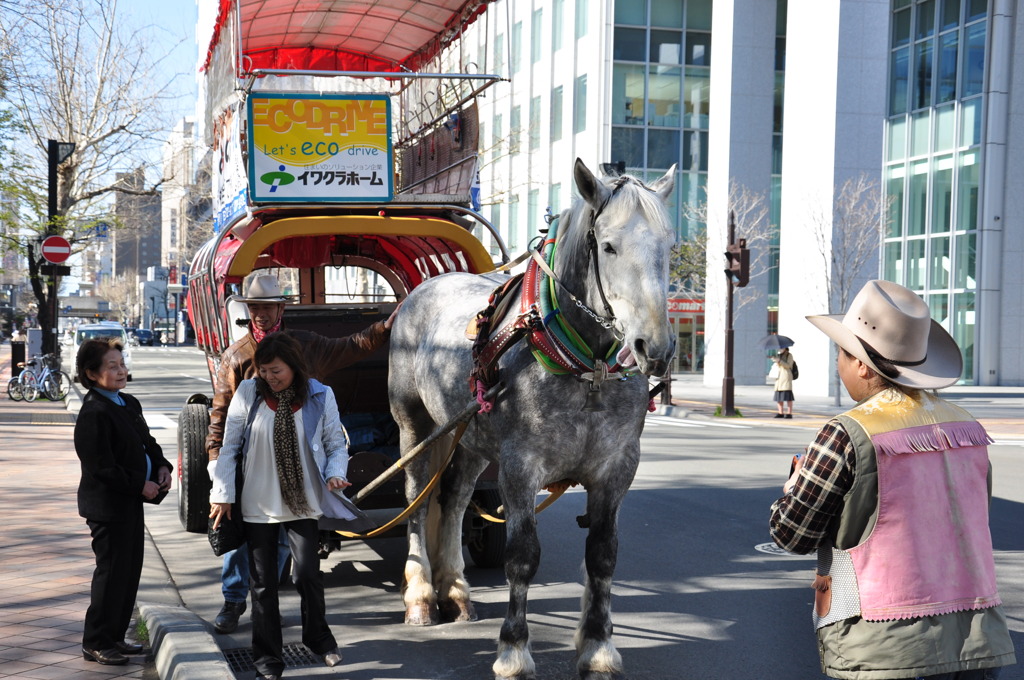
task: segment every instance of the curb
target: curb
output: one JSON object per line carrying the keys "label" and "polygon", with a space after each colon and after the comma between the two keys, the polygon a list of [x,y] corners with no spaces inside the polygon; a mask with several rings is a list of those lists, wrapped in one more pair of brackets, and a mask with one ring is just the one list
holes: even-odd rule
{"label": "curb", "polygon": [[235,676],[203,619],[182,606],[165,605],[139,602],[139,616],[144,620],[149,632],[151,646],[154,651],[155,666],[161,680],[235,680]]}

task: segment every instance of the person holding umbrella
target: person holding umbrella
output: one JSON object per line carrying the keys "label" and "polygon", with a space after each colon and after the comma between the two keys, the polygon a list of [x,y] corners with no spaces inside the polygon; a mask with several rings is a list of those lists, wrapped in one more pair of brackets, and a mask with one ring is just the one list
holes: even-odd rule
{"label": "person holding umbrella", "polygon": [[778,412],[774,417],[792,419],[794,398],[793,389],[794,369],[796,362],[788,347],[782,347],[773,359],[776,366],[778,374],[775,381],[774,390],[774,400],[777,405]]}

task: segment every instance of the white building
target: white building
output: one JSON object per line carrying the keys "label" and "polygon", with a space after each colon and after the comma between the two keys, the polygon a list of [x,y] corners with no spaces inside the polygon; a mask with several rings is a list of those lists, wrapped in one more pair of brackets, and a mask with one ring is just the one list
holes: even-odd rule
{"label": "white building", "polygon": [[186,117],[179,122],[164,145],[163,162],[163,183],[161,217],[161,264],[169,269],[175,282],[177,273],[192,254],[183,251],[188,241],[188,219],[190,200],[190,189],[195,171],[196,153],[195,125],[192,118]]}
{"label": "white building", "polygon": [[834,356],[828,340],[803,320],[806,315],[831,311],[827,279],[843,269],[832,261],[846,232],[833,213],[840,186],[863,175],[880,185],[890,206],[878,251],[848,286],[854,292],[869,278],[893,279],[919,292],[965,352],[964,383],[1024,385],[1021,241],[1010,236],[1021,228],[1023,194],[1009,190],[1024,170],[1009,160],[1024,147],[1024,126],[1010,124],[1024,112],[1023,45],[1014,39],[1024,26],[1013,0],[613,0],[500,0],[467,33],[467,58],[482,72],[498,72],[511,80],[490,89],[480,104],[482,212],[500,228],[512,251],[522,251],[537,234],[547,205],[557,212],[571,200],[571,164],[578,155],[589,165],[624,162],[628,173],[652,179],[677,162],[676,220],[680,239],[705,227],[683,218],[683,205],[707,201],[708,268],[706,301],[674,300],[682,370],[703,369],[707,384],[720,384],[724,368],[725,243],[732,184],[764,196],[776,234],[742,298],[749,299],[735,317],[735,374],[737,383],[761,383],[769,366],[755,342],[773,330],[794,337],[802,371],[797,393],[824,394],[833,389]]}

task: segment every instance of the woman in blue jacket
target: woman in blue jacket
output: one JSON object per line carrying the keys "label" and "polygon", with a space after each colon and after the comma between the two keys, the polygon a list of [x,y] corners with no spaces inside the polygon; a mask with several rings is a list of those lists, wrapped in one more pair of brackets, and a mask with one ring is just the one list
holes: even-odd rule
{"label": "woman in blue jacket", "polygon": [[278,597],[278,537],[282,526],[287,533],[293,557],[293,577],[302,602],[302,642],[332,667],[340,663],[342,657],[326,620],[324,588],[318,558],[319,519],[349,520],[353,529],[360,528],[361,513],[340,492],[350,484],[346,479],[348,461],[347,442],[332,389],[308,377],[299,343],[284,332],[266,335],[253,355],[258,377],[241,382],[228,408],[223,444],[213,474],[210,516],[216,528],[223,519],[230,519],[231,503],[236,501],[236,468],[241,463],[244,481],[239,499],[249,552],[253,613],[253,648],[257,677],[269,680],[280,678],[283,670],[281,618]]}

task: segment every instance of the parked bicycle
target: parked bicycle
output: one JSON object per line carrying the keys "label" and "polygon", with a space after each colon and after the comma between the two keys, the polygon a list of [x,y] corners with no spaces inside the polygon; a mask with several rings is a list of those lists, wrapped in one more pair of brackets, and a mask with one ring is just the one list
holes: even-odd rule
{"label": "parked bicycle", "polygon": [[69,374],[60,369],[60,359],[58,355],[51,354],[41,356],[42,370],[38,378],[40,389],[48,399],[55,401],[64,399],[70,391],[71,381]]}
{"label": "parked bicycle", "polygon": [[16,365],[21,368],[21,372],[16,376],[12,378],[8,385],[8,394],[11,399],[16,401],[23,400],[31,402],[37,398],[38,394],[38,379],[33,368],[36,364],[36,360],[34,359],[24,362],[20,362]]}
{"label": "parked bicycle", "polygon": [[48,399],[55,401],[65,398],[70,390],[71,383],[70,376],[59,368],[59,358],[52,354],[38,355],[25,362],[19,362],[18,366],[23,369],[20,374],[9,381],[7,389],[9,398],[16,401],[21,400],[32,402],[41,394]]}

